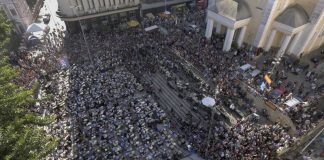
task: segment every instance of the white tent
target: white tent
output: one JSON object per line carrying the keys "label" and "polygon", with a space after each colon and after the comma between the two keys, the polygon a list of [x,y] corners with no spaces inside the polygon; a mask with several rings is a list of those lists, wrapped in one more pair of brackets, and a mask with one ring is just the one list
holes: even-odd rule
{"label": "white tent", "polygon": [[39,32],[44,30],[45,28],[46,27],[42,24],[32,23],[34,24],[29,25],[26,31],[27,32],[31,32],[29,33],[35,32]]}
{"label": "white tent", "polygon": [[214,98],[208,97],[204,97],[206,98],[202,99],[202,104],[206,106],[207,107],[211,107],[215,105],[215,103],[216,103]]}
{"label": "white tent", "polygon": [[292,107],[301,103],[303,103],[297,98],[293,98],[289,100],[284,103],[286,105],[290,107]]}
{"label": "white tent", "polygon": [[250,64],[246,64],[242,66],[239,68],[243,71],[245,71],[251,68],[252,66]]}
{"label": "white tent", "polygon": [[145,28],[146,33],[148,31],[149,31],[160,28],[156,25],[155,25]]}
{"label": "white tent", "polygon": [[257,69],[254,70],[249,74],[253,77],[255,77],[261,73],[261,71]]}
{"label": "white tent", "polygon": [[172,13],[168,11],[164,11],[164,14],[169,15]]}
{"label": "white tent", "polygon": [[151,13],[147,13],[146,16],[147,17],[152,19],[156,17]]}

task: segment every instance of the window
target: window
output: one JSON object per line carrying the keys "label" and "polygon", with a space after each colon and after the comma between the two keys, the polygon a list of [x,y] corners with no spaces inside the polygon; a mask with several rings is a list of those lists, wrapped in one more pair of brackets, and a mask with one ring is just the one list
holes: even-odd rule
{"label": "window", "polygon": [[17,16],[17,11],[16,13],[15,9],[10,9],[10,11],[12,15],[13,16]]}

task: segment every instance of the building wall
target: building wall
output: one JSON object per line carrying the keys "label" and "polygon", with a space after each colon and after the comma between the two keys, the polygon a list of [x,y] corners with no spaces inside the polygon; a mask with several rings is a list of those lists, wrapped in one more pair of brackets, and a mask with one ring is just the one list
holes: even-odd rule
{"label": "building wall", "polygon": [[[266,43],[267,43],[276,18],[288,7],[294,4],[298,4],[302,6],[310,17],[314,11],[315,7],[319,4],[319,0],[275,0],[272,9],[272,14],[268,17],[267,21],[267,25],[263,31],[263,35],[260,40],[258,40],[259,45],[253,43],[257,47],[265,47]],[[266,13],[266,5],[271,0],[257,0],[257,4],[255,0],[245,0],[250,7],[252,13],[252,17],[251,21],[248,26],[245,38],[244,37],[244,42],[250,44],[256,40],[258,32],[256,32],[262,23],[263,20]],[[314,29],[315,33],[306,47],[304,52],[309,52],[323,45],[324,33],[324,17],[318,23]],[[278,31],[273,42],[272,47],[280,47],[284,34]],[[305,43],[305,36],[302,36],[300,41],[297,42],[301,43]],[[310,29],[307,30],[313,30],[311,23],[310,26],[306,26]],[[303,51],[294,51],[298,54],[300,54],[296,52],[301,52]],[[305,31],[307,35],[306,28]]]}
{"label": "building wall", "polygon": [[33,20],[31,12],[27,3],[26,0],[0,0],[0,4],[5,11],[9,19],[10,19],[13,21],[17,31],[21,33],[25,31],[30,24],[31,24]]}
{"label": "building wall", "polygon": [[[271,31],[274,29],[274,25],[278,16],[282,13],[289,7],[296,4],[300,5],[305,11],[309,17],[309,22],[304,27],[298,28],[300,29],[302,28],[301,32],[295,32],[297,30],[293,30],[294,32],[291,39],[287,46],[286,53],[291,52],[293,55],[298,56],[302,53],[307,53],[322,46],[324,43],[324,0],[239,0],[244,1],[248,4],[251,12],[251,18],[246,31],[245,35],[243,39],[244,42],[258,48],[264,48],[269,41]],[[286,35],[282,32],[276,29],[277,31],[276,36],[275,34],[271,47],[279,48],[282,44],[282,42]],[[209,6],[217,1],[222,1],[220,0],[209,0]],[[238,28],[235,32],[239,32]],[[300,33],[300,36],[296,36]],[[287,35],[289,33],[286,31]]]}
{"label": "building wall", "polygon": [[[319,48],[319,47],[324,44],[323,43],[322,39],[324,38],[324,25],[318,25],[313,29],[315,30],[314,34],[311,39],[308,46],[305,49],[306,52],[308,52],[315,49]],[[323,13],[318,23],[323,24],[324,24],[324,15]]]}
{"label": "building wall", "polygon": [[[59,9],[63,17],[73,17],[77,14],[79,16],[94,14],[105,12],[113,11],[121,9],[126,8],[137,6],[139,5],[139,0],[58,0]],[[72,9],[74,5],[74,12]]]}
{"label": "building wall", "polygon": [[[251,11],[252,17],[252,18],[248,26],[244,40],[245,43],[252,44],[254,44],[250,42],[253,42],[255,38],[257,33],[256,32],[258,29],[260,22],[261,24],[262,16],[262,12],[261,8],[264,8],[266,4],[266,3],[263,2],[263,0],[245,0],[247,4],[248,4]],[[259,6],[260,8],[260,9],[258,8]],[[268,0],[264,0],[266,1]]]}
{"label": "building wall", "polygon": [[294,50],[294,55],[298,56],[302,53],[306,54],[315,49],[316,49],[322,45],[323,45],[322,37],[321,35],[321,31],[324,25],[324,0],[318,0],[311,12],[310,17],[310,22],[303,32],[300,40],[298,41],[296,46]]}

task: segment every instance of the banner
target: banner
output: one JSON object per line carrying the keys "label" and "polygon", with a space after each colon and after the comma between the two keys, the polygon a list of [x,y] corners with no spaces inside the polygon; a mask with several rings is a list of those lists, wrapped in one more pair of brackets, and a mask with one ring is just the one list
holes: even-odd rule
{"label": "banner", "polygon": [[272,81],[269,75],[267,73],[264,77],[264,79],[270,86],[272,83]]}
{"label": "banner", "polygon": [[261,91],[265,91],[263,90],[267,87],[266,86],[265,82],[262,82],[262,84],[260,86]]}

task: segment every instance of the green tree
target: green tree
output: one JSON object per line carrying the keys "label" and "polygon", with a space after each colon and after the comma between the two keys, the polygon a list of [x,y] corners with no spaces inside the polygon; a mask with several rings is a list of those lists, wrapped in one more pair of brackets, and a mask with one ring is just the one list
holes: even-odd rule
{"label": "green tree", "polygon": [[3,12],[0,11],[0,159],[12,159],[17,160],[36,159],[40,159],[52,151],[56,145],[56,141],[53,137],[46,135],[45,130],[42,128],[52,122],[53,117],[42,117],[35,113],[30,112],[28,108],[34,105],[36,101],[33,96],[33,90],[28,90],[18,86],[13,82],[19,72],[19,68],[10,65],[5,55],[7,51],[6,47],[10,41],[11,29],[12,24],[6,18]]}
{"label": "green tree", "polygon": [[0,53],[4,53],[5,52],[8,45],[9,45],[11,34],[12,28],[13,26],[9,19],[8,20],[3,10],[0,9]]}

